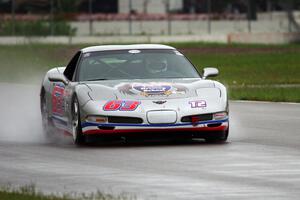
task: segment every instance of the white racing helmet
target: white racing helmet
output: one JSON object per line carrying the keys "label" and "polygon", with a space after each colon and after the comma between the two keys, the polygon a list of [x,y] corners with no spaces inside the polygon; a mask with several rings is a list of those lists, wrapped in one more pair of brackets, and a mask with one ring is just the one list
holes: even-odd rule
{"label": "white racing helmet", "polygon": [[145,59],[145,63],[146,69],[147,71],[153,74],[159,73],[167,71],[168,63],[167,64],[167,59],[159,56],[154,56],[152,57],[148,57]]}

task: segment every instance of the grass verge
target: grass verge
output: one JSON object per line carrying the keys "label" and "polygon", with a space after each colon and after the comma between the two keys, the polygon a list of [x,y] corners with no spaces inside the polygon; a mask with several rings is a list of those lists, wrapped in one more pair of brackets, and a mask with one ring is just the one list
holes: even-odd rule
{"label": "grass verge", "polygon": [[1,187],[0,190],[0,199],[3,200],[125,200],[136,199],[124,193],[124,194],[115,195],[103,193],[98,191],[98,192],[87,195],[88,194],[79,194],[81,195],[73,194],[65,194],[61,196],[51,195],[46,195],[40,192],[37,192],[34,185],[27,185],[16,189],[14,189],[9,186]]}
{"label": "grass verge", "polygon": [[298,88],[272,88],[268,87],[262,88],[247,88],[243,87],[245,88],[229,88],[229,95],[231,99],[236,100],[250,100],[263,101],[284,102],[300,102],[300,87]]}

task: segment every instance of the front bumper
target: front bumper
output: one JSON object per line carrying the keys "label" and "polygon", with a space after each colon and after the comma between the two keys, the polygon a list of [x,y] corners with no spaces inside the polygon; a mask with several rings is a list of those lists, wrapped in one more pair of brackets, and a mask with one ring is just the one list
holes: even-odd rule
{"label": "front bumper", "polygon": [[201,133],[214,132],[223,132],[227,130],[229,125],[228,118],[221,120],[217,120],[201,121],[196,123],[185,123],[163,124],[132,124],[110,123],[103,123],[85,122],[81,123],[83,135],[111,135],[122,136],[139,134],[140,135],[145,134],[156,133],[160,134],[169,133],[179,133],[181,134],[196,133],[201,135]]}

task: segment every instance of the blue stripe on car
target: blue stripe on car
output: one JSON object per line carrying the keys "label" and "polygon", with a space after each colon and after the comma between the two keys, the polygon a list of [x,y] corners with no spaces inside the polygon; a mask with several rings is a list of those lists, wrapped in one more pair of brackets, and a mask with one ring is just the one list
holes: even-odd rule
{"label": "blue stripe on car", "polygon": [[[189,126],[194,124],[190,123],[186,123],[168,124],[136,124],[118,123],[100,123],[88,122],[84,122],[81,124],[82,128],[83,128],[91,126],[100,126],[104,127],[119,126],[139,127],[170,127],[185,126]],[[204,124],[214,124],[219,123],[228,122],[228,118],[227,118],[223,120],[215,120],[203,121],[196,123],[197,125]]]}
{"label": "blue stripe on car", "polygon": [[61,118],[54,115],[52,115],[52,119],[58,122],[63,125],[67,126],[67,120],[65,120]]}

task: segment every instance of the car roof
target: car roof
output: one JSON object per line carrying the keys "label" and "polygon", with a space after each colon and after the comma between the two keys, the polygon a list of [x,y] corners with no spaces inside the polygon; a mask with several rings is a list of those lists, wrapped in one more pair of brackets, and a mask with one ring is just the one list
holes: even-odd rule
{"label": "car roof", "polygon": [[93,46],[81,49],[82,53],[85,53],[99,51],[103,51],[120,50],[126,50],[143,49],[159,49],[172,50],[176,49],[170,46],[158,44],[135,44],[131,45],[107,45]]}

